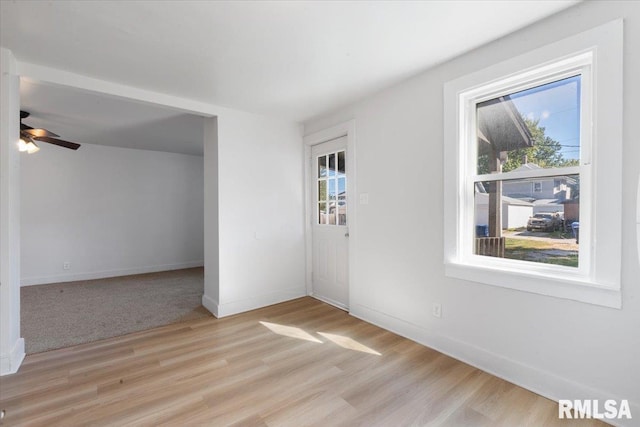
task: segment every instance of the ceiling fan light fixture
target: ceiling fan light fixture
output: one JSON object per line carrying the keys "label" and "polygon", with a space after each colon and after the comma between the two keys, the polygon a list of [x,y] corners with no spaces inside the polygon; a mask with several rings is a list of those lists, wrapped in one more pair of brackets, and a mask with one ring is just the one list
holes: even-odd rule
{"label": "ceiling fan light fixture", "polygon": [[41,149],[32,141],[29,141],[27,144],[27,150],[26,150],[28,154],[32,154],[37,152]]}
{"label": "ceiling fan light fixture", "polygon": [[26,139],[20,138],[17,145],[20,152],[24,152],[28,150],[28,145],[27,141],[24,140]]}
{"label": "ceiling fan light fixture", "polygon": [[35,153],[41,149],[35,144],[35,143],[33,139],[29,137],[23,136],[19,139],[18,144],[18,150],[21,152],[25,152],[25,151],[29,154]]}

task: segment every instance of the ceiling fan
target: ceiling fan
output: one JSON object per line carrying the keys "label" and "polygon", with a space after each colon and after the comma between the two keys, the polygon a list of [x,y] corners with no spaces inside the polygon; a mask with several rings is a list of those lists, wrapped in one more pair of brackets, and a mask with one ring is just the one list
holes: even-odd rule
{"label": "ceiling fan", "polygon": [[35,143],[35,141],[49,143],[73,150],[77,150],[80,146],[80,144],[59,139],[58,140],[59,135],[42,128],[34,128],[22,123],[22,120],[30,116],[30,113],[25,111],[20,111],[20,140],[18,144],[19,151],[26,151],[30,154],[39,151],[39,147]]}

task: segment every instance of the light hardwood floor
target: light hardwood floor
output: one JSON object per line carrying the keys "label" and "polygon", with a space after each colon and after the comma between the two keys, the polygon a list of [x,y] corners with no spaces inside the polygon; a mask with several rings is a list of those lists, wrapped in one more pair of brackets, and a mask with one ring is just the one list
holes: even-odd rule
{"label": "light hardwood floor", "polygon": [[17,374],[0,378],[0,407],[7,412],[3,426],[18,425],[74,426],[78,425],[263,426],[343,425],[348,426],[408,426],[435,425],[458,426],[504,426],[603,425],[589,420],[558,420],[556,403],[442,354],[350,316],[346,313],[311,298],[295,300],[223,319],[196,320],[74,347],[28,356]]}

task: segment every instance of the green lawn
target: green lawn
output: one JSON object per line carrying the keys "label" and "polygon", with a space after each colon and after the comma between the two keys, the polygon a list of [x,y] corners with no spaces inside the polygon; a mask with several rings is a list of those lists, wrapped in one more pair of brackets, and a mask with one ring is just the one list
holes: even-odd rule
{"label": "green lawn", "polygon": [[563,249],[554,244],[543,241],[523,239],[506,238],[505,247],[505,258],[515,259],[545,263],[561,265],[574,267],[578,267],[578,251]]}

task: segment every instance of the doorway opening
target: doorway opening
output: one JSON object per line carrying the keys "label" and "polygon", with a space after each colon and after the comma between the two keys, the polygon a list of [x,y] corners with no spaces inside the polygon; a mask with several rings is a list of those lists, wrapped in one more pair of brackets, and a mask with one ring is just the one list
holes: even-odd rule
{"label": "doorway opening", "polygon": [[197,314],[208,315],[201,305],[203,289],[204,205],[203,118],[173,109],[65,86],[20,79],[20,107],[31,114],[24,122],[31,127],[48,129],[82,145],[75,151],[40,143],[40,151],[33,154],[23,153],[21,159],[21,331],[29,354],[120,335],[190,318]]}

